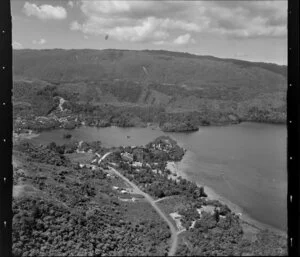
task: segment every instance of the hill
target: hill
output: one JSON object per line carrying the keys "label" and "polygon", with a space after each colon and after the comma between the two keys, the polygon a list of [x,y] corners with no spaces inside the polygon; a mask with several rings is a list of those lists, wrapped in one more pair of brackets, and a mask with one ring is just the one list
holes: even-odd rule
{"label": "hill", "polygon": [[[63,94],[73,99],[66,99],[78,104],[90,104],[94,106],[109,105],[125,109],[144,122],[154,122],[164,123],[179,117],[189,117],[193,125],[214,124],[220,124],[244,121],[256,121],[280,123],[284,123],[286,118],[286,105],[285,101],[287,80],[287,67],[274,64],[251,62],[232,59],[223,59],[210,56],[201,56],[178,52],[146,50],[141,51],[108,49],[104,50],[65,50],[61,49],[43,50],[28,50],[15,50],[13,55],[14,71],[14,101],[27,103],[35,105],[26,95],[35,94],[47,85],[55,86],[59,95]],[[146,120],[134,111],[138,108],[141,113],[146,108],[163,108],[158,118],[152,117]],[[16,93],[22,91],[21,96]],[[182,118],[185,123],[186,118]]]}
{"label": "hill", "polygon": [[286,66],[280,66],[275,64],[257,63],[231,59],[224,59],[208,56],[200,56],[184,53],[164,51],[145,50],[143,51],[107,49],[108,50],[72,50],[54,49],[52,50],[14,50],[14,69],[15,75],[20,75],[37,78],[54,82],[71,81],[75,81],[87,79],[91,80],[114,79],[125,79],[141,81],[145,75],[143,67],[145,67],[149,76],[149,80],[158,83],[172,83],[177,84],[184,83],[190,86],[198,87],[221,83],[225,86],[229,86],[229,84],[242,85],[264,84],[268,86],[266,82],[275,82],[276,88],[281,86],[286,75],[287,70]]}

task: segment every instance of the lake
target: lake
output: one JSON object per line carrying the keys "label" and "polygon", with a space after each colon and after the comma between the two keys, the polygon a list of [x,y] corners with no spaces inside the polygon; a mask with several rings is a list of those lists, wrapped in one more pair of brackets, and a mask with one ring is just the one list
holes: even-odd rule
{"label": "lake", "polygon": [[144,128],[120,128],[114,127],[102,128],[82,127],[71,131],[59,130],[45,132],[30,140],[39,144],[54,142],[61,143],[68,142],[68,139],[63,139],[62,135],[67,132],[73,135],[73,139],[88,141],[100,140],[104,146],[137,145],[143,145],[163,134],[167,134],[174,138],[179,144],[188,150],[182,162],[181,166],[187,177],[193,181],[198,182],[211,188],[218,194],[237,205],[252,218],[258,221],[284,231],[287,231],[287,176],[286,153],[287,131],[285,125],[279,125],[256,123],[242,123],[237,125],[218,127],[213,126],[201,127],[199,131],[191,133],[164,133],[158,129]]}

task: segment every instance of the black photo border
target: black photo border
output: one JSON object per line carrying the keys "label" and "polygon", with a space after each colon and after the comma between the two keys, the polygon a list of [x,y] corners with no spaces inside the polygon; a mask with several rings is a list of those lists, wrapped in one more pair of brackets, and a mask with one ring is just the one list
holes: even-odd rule
{"label": "black photo border", "polygon": [[287,206],[288,208],[288,250],[290,256],[300,256],[300,252],[299,247],[300,243],[300,239],[299,235],[300,231],[300,178],[299,174],[300,168],[300,132],[299,128],[300,124],[300,96],[299,73],[299,0],[288,0],[288,78],[287,101],[287,130],[288,134],[287,141],[287,159],[288,181]]}
{"label": "black photo border", "polygon": [[12,24],[10,0],[0,0],[0,117],[1,121],[0,130],[0,158],[1,162],[0,171],[0,256],[12,256],[12,192],[13,180],[12,157],[12,87],[13,83],[12,74]]}

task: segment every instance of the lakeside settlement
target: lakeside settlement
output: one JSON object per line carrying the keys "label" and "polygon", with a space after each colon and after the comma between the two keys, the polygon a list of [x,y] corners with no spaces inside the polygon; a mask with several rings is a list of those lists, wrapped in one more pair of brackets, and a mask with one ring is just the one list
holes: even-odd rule
{"label": "lakeside settlement", "polygon": [[[144,146],[113,147],[109,148],[102,147],[101,142],[72,142],[62,145],[51,144],[35,146],[28,141],[20,140],[15,143],[14,154],[15,161],[14,214],[27,213],[25,220],[18,215],[14,219],[14,255],[22,255],[22,249],[26,248],[27,256],[36,253],[51,254],[72,253],[70,246],[76,244],[81,253],[114,255],[121,252],[125,255],[136,254],[175,255],[239,255],[243,254],[286,255],[286,237],[241,221],[239,214],[234,212],[224,203],[208,198],[204,188],[182,177],[172,169],[173,164],[181,160],[186,152],[174,140],[166,136],[161,136]],[[134,245],[119,243],[117,247],[115,240],[125,240],[129,236],[136,238],[139,234],[134,228],[132,221],[126,220],[130,208],[137,208],[136,213],[131,213],[130,218],[142,216],[141,206],[145,205],[154,212],[148,219],[160,220],[163,225],[147,225],[141,220],[144,228],[141,232],[147,230],[162,234],[155,239],[151,236],[141,239],[141,249],[137,250]],[[95,227],[103,226],[103,215],[93,211],[102,209],[104,202],[107,208],[115,206],[113,211],[109,214],[115,224],[109,222],[105,225],[114,236],[110,237],[110,243],[100,236],[93,239],[93,233],[88,233],[84,236],[79,232],[89,224]],[[75,238],[65,237],[62,244],[49,243],[62,235],[56,232],[59,224],[65,220],[72,220],[76,215],[80,215],[82,222],[78,223],[78,234]],[[55,207],[70,210],[58,219],[51,210]],[[121,233],[116,227],[134,229],[128,234]],[[73,240],[78,237],[87,242],[98,242],[86,245]],[[35,245],[43,245],[46,241],[48,246],[38,250]],[[67,226],[68,236],[73,231]],[[49,206],[49,200],[52,207],[44,209],[44,205]],[[53,221],[44,226],[46,220]],[[31,211],[33,201],[35,212]],[[149,241],[153,248],[147,248]],[[125,224],[118,222],[126,219]],[[39,236],[43,238],[41,243]]]}

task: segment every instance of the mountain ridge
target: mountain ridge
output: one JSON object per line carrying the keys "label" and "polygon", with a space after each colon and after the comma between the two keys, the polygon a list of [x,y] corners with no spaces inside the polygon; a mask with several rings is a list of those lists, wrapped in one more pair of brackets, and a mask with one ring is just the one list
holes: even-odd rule
{"label": "mountain ridge", "polygon": [[199,55],[186,52],[180,52],[164,50],[152,50],[146,49],[140,50],[118,49],[100,49],[102,50],[96,49],[86,49],[88,48],[80,49],[69,49],[56,48],[52,49],[13,49],[14,54],[18,52],[30,52],[37,51],[41,52],[45,51],[47,52],[54,51],[58,51],[75,52],[82,51],[87,52],[85,51],[104,52],[110,51],[123,52],[142,52],[154,54],[160,54],[177,57],[181,57],[199,59],[203,59],[219,61],[231,62],[240,65],[250,66],[254,67],[256,66],[273,72],[278,73],[286,77],[287,77],[287,65],[282,65],[270,62],[247,61],[239,59],[231,58],[223,58],[210,55]]}
{"label": "mountain ridge", "polygon": [[[114,50],[110,49],[100,50],[87,49],[83,50],[72,50],[51,49],[47,50],[17,50],[13,52],[14,62],[14,102],[19,101],[36,105],[27,95],[36,96],[36,94],[47,95],[48,90],[46,85],[54,87],[55,95],[66,97],[70,95],[68,101],[78,104],[89,104],[93,106],[109,105],[121,108],[132,114],[144,122],[173,123],[179,121],[192,126],[204,124],[215,124],[234,123],[242,121],[254,121],[278,123],[284,123],[286,119],[286,89],[287,85],[286,72],[286,67],[273,64],[249,62],[233,59],[223,59],[215,57],[199,56],[185,53],[157,50]],[[148,120],[143,117],[144,110],[136,110],[143,107],[148,108],[161,108],[165,111],[154,114]],[[51,108],[40,113],[47,113],[51,112]],[[30,85],[30,81],[34,81],[34,86]],[[187,127],[181,123],[180,127]],[[34,98],[39,102],[38,96]],[[50,94],[47,99],[51,99]]]}

